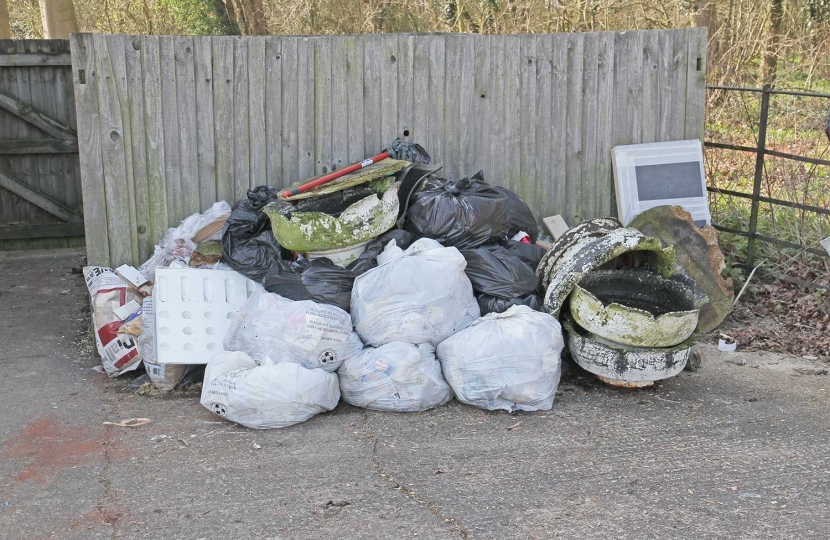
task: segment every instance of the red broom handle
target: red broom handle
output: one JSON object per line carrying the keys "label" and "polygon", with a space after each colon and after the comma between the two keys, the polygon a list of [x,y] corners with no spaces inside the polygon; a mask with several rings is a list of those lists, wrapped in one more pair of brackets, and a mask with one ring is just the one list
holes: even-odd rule
{"label": "red broom handle", "polygon": [[281,198],[287,198],[297,195],[356,171],[389,157],[388,152],[384,152],[378,155],[360,162],[356,163],[345,168],[331,173],[281,193]]}

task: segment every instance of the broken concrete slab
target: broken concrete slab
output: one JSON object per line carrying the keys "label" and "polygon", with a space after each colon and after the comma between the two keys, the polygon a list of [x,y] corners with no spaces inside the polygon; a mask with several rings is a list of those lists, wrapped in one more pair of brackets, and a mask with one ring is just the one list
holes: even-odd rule
{"label": "broken concrete slab", "polygon": [[718,245],[718,232],[708,224],[701,229],[694,225],[691,215],[680,206],[660,206],[645,211],[634,218],[629,226],[639,230],[645,234],[657,238],[665,245],[674,246],[676,254],[673,271],[691,277],[709,298],[709,302],[702,307],[698,323],[698,331],[705,333],[717,328],[730,311],[734,297],[732,279],[724,279],[721,273],[725,267],[724,257]]}
{"label": "broken concrete slab", "polygon": [[543,218],[543,223],[552,236],[555,241],[560,238],[569,228],[563,217],[559,215]]}

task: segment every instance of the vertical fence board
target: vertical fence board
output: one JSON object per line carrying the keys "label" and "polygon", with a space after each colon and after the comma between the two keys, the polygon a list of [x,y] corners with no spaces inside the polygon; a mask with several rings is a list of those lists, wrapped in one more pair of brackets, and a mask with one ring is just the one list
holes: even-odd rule
{"label": "vertical fence board", "polygon": [[172,226],[176,224],[186,216],[183,197],[180,144],[179,136],[180,130],[180,122],[177,97],[176,72],[172,36],[160,36],[159,41],[159,47],[161,82],[161,92],[160,103],[162,111],[165,159],[165,181],[167,192],[168,215]]}
{"label": "vertical fence board", "polygon": [[429,93],[430,83],[429,73],[430,57],[430,41],[420,38],[414,39],[413,64],[414,74],[413,79],[413,123],[411,127],[412,133],[411,140],[424,146],[433,158],[433,163],[436,162],[433,148],[429,147],[429,112],[431,97]]}
{"label": "vertical fence board", "polygon": [[248,49],[249,83],[248,93],[249,111],[249,122],[248,131],[250,159],[249,188],[268,183],[266,169],[267,165],[266,152],[267,137],[263,136],[266,132],[266,115],[265,110],[266,88],[266,77],[267,69],[265,55],[265,37],[257,37],[247,40]]}
{"label": "vertical fence board", "polygon": [[197,166],[198,174],[200,207],[203,212],[217,200],[217,188],[216,161],[214,139],[214,114],[213,93],[212,89],[214,84],[212,45],[209,39],[194,39],[196,130]]}
{"label": "vertical fence board", "polygon": [[120,127],[121,145],[123,149],[124,179],[128,196],[124,204],[128,213],[121,216],[122,220],[127,218],[130,236],[129,244],[130,256],[125,261],[133,260],[139,256],[139,250],[136,201],[136,188],[132,165],[133,161],[133,149],[131,121],[131,116],[128,99],[125,42],[124,36],[118,35],[106,36],[106,45],[110,52],[110,65],[112,69],[112,82],[117,101],[112,105],[118,107],[117,113],[120,119]]}
{"label": "vertical fence board", "polygon": [[686,33],[688,40],[687,75],[685,105],[685,122],[684,139],[697,139],[704,140],[705,89],[707,29],[703,28],[694,28],[691,33]]}
{"label": "vertical fence board", "polygon": [[266,38],[265,49],[266,90],[265,104],[266,176],[268,185],[281,187],[285,185],[282,175],[282,40],[277,37],[270,36]]}
{"label": "vertical fence board", "polygon": [[614,61],[614,35],[609,33],[599,33],[597,97],[595,102],[597,109],[597,145],[594,178],[594,198],[593,216],[604,216],[613,215],[613,196],[614,190],[613,177],[610,157],[613,145],[613,124],[614,74],[615,70]]}
{"label": "vertical fence board", "polygon": [[584,34],[570,34],[568,42],[568,63],[567,90],[565,158],[566,180],[567,184],[566,193],[566,213],[564,217],[567,223],[573,225],[586,218],[582,213],[582,198],[583,194],[582,163],[583,142],[582,138],[583,114],[583,95],[582,90],[584,82]]}
{"label": "vertical fence board", "polygon": [[332,79],[331,40],[326,37],[315,38],[314,47],[314,123],[315,175],[321,175],[326,174],[332,170]]}
{"label": "vertical fence board", "polygon": [[536,72],[538,59],[537,54],[537,44],[535,39],[523,39],[521,43],[519,64],[520,70],[519,114],[520,118],[518,134],[519,134],[519,170],[517,192],[530,193],[535,192],[537,179],[536,138],[536,127],[538,120],[536,116],[537,86]]}
{"label": "vertical fence board", "polygon": [[296,181],[299,175],[299,144],[297,127],[298,115],[298,45],[300,38],[283,38],[282,45],[282,73],[281,77],[282,87],[282,111],[281,115],[282,127],[282,173],[281,184],[286,186]]}
{"label": "vertical fence board", "polygon": [[397,135],[407,142],[413,142],[415,106],[414,81],[414,36],[408,35],[403,35],[398,38],[397,93],[398,102]]}
{"label": "vertical fence board", "polygon": [[98,104],[100,112],[101,148],[104,173],[108,180],[105,186],[106,204],[112,218],[108,220],[109,251],[111,259],[116,263],[121,264],[132,260],[132,231],[130,225],[130,202],[125,157],[124,128],[115,80],[112,57],[123,53],[123,48],[119,48],[116,43],[107,43],[107,36],[99,34],[94,36],[94,44],[96,51],[96,59],[95,68],[98,74]]}
{"label": "vertical fence board", "polygon": [[554,164],[550,161],[552,133],[554,128],[552,124],[552,93],[553,39],[551,35],[539,35],[536,40],[535,81],[536,89],[535,126],[535,146],[532,150],[537,164],[536,177],[532,188],[524,193],[525,198],[535,203],[539,213],[538,218],[543,218],[549,216],[553,210],[553,200],[554,194],[550,188],[550,181]]}
{"label": "vertical fence board", "polygon": [[566,150],[568,97],[566,81],[568,77],[568,34],[557,34],[553,36],[552,61],[552,81],[551,122],[552,128],[550,152],[547,156],[551,166],[551,175],[548,181],[552,186],[553,206],[550,214],[566,216],[567,191]]}
{"label": "vertical fence board", "polygon": [[490,136],[490,108],[493,97],[489,95],[490,87],[491,54],[490,47],[491,40],[490,36],[480,36],[475,39],[475,65],[474,84],[471,113],[473,118],[468,119],[474,132],[473,140],[469,143],[474,145],[472,157],[473,161],[471,168],[480,168],[489,174],[491,170]]}
{"label": "vertical fence board", "polygon": [[504,59],[504,81],[503,112],[505,135],[501,158],[505,160],[505,176],[501,178],[495,178],[494,181],[518,192],[520,179],[521,147],[523,136],[521,129],[521,109],[520,105],[521,75],[521,47],[522,37],[511,35],[505,38]]}
{"label": "vertical fence board", "polygon": [[147,158],[145,128],[145,108],[143,86],[143,75],[141,55],[141,40],[134,36],[125,40],[124,49],[126,68],[126,99],[129,112],[132,162],[126,165],[131,168],[134,188],[135,199],[133,203],[136,216],[136,226],[139,260],[146,260],[152,254],[154,244],[156,240],[152,235],[152,226],[150,202],[151,197],[147,171]]}
{"label": "vertical fence board", "polygon": [[348,59],[347,52],[344,47],[333,44],[331,49],[331,162],[333,170],[341,169],[349,165],[349,140],[348,125],[349,121],[348,78]]}
{"label": "vertical fence board", "polygon": [[348,160],[350,164],[360,161],[365,158],[364,145],[365,141],[364,136],[365,125],[363,112],[364,108],[364,41],[354,36],[344,37],[344,48],[346,52],[347,67],[346,80],[348,135]]}
{"label": "vertical fence board", "polygon": [[179,140],[180,169],[184,215],[189,215],[201,211],[198,160],[198,144],[194,144],[197,140],[197,127],[195,67],[195,61],[193,45],[193,38],[185,36],[175,37],[173,42],[176,72],[176,95],[179,124]]}
{"label": "vertical fence board", "polygon": [[365,158],[373,155],[381,146],[381,113],[380,108],[381,104],[380,73],[380,36],[368,36],[364,42],[363,55],[363,134]]}
{"label": "vertical fence board", "polygon": [[297,87],[298,107],[297,125],[298,141],[298,177],[288,179],[291,183],[312,177],[315,171],[314,162],[314,120],[315,116],[314,99],[314,49],[313,38],[304,37],[299,39],[297,51],[298,65]]}
{"label": "vertical fence board", "polygon": [[[642,101],[649,108],[656,107],[659,102],[660,73],[660,57],[659,34],[648,32],[643,35],[642,55]],[[658,137],[658,114],[645,114],[642,119],[640,135],[640,141],[646,143],[655,142]]]}
{"label": "vertical fence board", "polygon": [[100,115],[97,91],[97,73],[95,67],[95,50],[92,34],[73,34],[70,38],[73,61],[73,86],[77,104],[78,122],[79,156],[84,206],[84,225],[87,248],[87,263],[91,265],[109,265],[111,260],[109,250],[108,231],[108,214],[104,190],[105,180],[102,161],[101,144]]}
{"label": "vertical fence board", "polygon": [[374,154],[388,147],[396,137],[400,136],[398,129],[398,50],[397,35],[391,34],[384,34],[379,37],[380,42],[380,145],[376,148],[369,148],[369,153]]}
{"label": "vertical fence board", "polygon": [[444,112],[445,116],[444,123],[444,156],[453,156],[453,159],[445,159],[445,173],[448,178],[455,179],[473,174],[463,168],[461,162],[460,131],[461,111],[460,106],[461,94],[461,88],[458,84],[461,72],[461,53],[462,35],[452,35],[445,38],[445,69]]}
{"label": "vertical fence board", "polygon": [[220,200],[234,200],[235,189],[234,178],[234,124],[233,120],[234,110],[233,76],[234,54],[234,44],[232,38],[212,38],[213,82],[214,130],[217,195]]}
{"label": "vertical fence board", "polygon": [[586,219],[595,214],[594,203],[596,199],[596,183],[598,155],[598,104],[596,100],[598,93],[598,69],[599,33],[584,33],[583,52],[582,112],[582,124],[580,129],[582,140],[580,152],[582,166],[580,175],[582,182],[580,189],[580,219]]}
{"label": "vertical fence board", "polygon": [[495,35],[490,37],[490,57],[491,61],[489,90],[487,96],[489,103],[489,114],[488,123],[490,127],[490,137],[488,143],[490,158],[490,167],[485,173],[495,182],[505,186],[509,186],[509,181],[506,177],[505,155],[506,147],[505,118],[504,114],[505,106],[505,60],[504,56],[505,42],[505,36]]}
{"label": "vertical fence board", "polygon": [[[161,77],[159,51],[159,39],[147,36],[141,39],[142,62],[145,115],[145,134],[147,161],[147,172],[150,206],[150,224],[149,233],[152,240],[159,240],[166,230],[170,221],[167,208],[167,190],[165,186],[165,155],[162,110],[158,103],[161,98]],[[84,197],[85,216],[88,203]]]}
{"label": "vertical fence board", "polygon": [[247,41],[240,37],[234,37],[233,42],[233,82],[232,86],[233,98],[233,173],[234,199],[238,200],[244,198],[250,186],[250,171],[251,167],[249,129],[250,122],[249,113],[249,74]]}
{"label": "vertical fence board", "polygon": [[458,157],[461,169],[464,175],[474,174],[477,170],[472,170],[476,167],[477,147],[476,119],[475,115],[478,96],[475,85],[476,55],[475,37],[467,35],[462,37],[460,56],[460,71],[458,75],[460,83],[460,116],[459,120],[460,142],[460,151]]}
{"label": "vertical fence board", "polygon": [[444,164],[443,175],[448,175],[448,164],[444,154],[445,134],[445,38],[441,36],[429,36],[424,39],[428,43],[429,51],[429,67],[428,72],[419,75],[428,78],[429,84],[427,91],[427,115],[428,119],[426,139],[426,148],[431,154],[435,163]]}

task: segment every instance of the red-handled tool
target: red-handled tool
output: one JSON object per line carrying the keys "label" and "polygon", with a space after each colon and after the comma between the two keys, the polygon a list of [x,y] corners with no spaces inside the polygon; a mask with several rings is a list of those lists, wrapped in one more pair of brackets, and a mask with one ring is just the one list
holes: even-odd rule
{"label": "red-handled tool", "polygon": [[296,187],[283,191],[280,195],[281,198],[285,199],[302,193],[351,173],[359,170],[384,159],[391,157],[389,153],[385,151],[382,153],[373,157],[354,164]]}
{"label": "red-handled tool", "polygon": [[417,143],[407,143],[397,137],[388,148],[378,155],[316,179],[296,187],[283,191],[280,195],[281,198],[285,199],[310,190],[314,188],[327,183],[387,158],[403,160],[413,163],[428,164],[431,159],[425,150]]}

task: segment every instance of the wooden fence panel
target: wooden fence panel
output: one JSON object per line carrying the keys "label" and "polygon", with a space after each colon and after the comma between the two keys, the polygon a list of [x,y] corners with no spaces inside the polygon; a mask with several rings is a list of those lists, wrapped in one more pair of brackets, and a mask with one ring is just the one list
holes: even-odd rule
{"label": "wooden fence panel", "polygon": [[[685,138],[703,138],[706,29],[691,29],[605,33],[506,36],[460,35],[385,35],[281,37],[98,37],[80,33],[72,38],[72,57],[77,66],[99,66],[117,75],[126,70],[126,86],[93,79],[98,75],[75,76],[86,206],[89,261],[98,264],[140,263],[162,231],[197,210],[205,210],[216,198],[230,201],[244,196],[246,188],[264,183],[278,187],[337,169],[379,152],[397,136],[424,146],[449,179],[484,171],[486,180],[519,191],[539,218],[559,212],[570,222],[615,213],[610,151],[615,145]],[[61,95],[39,98],[47,112],[60,107]],[[52,172],[39,186],[49,190],[56,183]],[[0,130],[9,129],[9,119],[0,118]],[[118,42],[125,47],[113,58]],[[9,82],[0,76],[0,90]]]}
{"label": "wooden fence panel", "polygon": [[[4,242],[48,238],[84,236],[79,165],[77,131],[69,41],[64,40],[0,40],[0,245],[7,246]],[[13,242],[10,246],[21,246],[20,242]]]}

